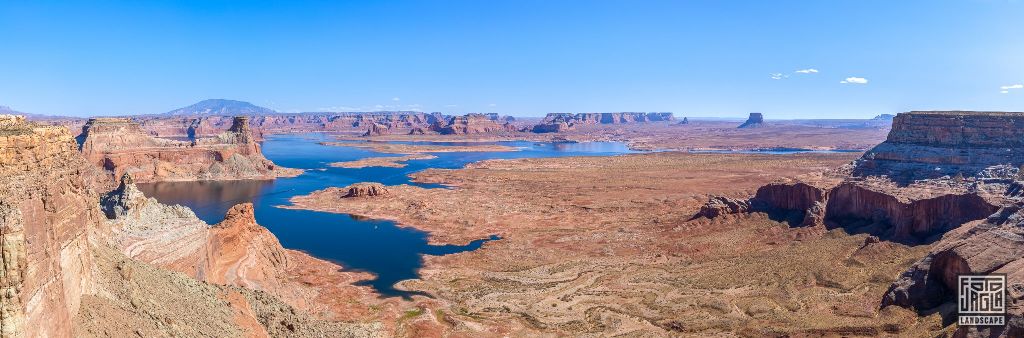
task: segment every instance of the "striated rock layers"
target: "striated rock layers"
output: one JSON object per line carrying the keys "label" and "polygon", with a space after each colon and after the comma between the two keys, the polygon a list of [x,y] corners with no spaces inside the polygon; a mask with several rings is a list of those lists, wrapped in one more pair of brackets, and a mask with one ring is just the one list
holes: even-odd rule
{"label": "striated rock layers", "polygon": [[867,232],[882,238],[910,244],[935,243],[931,251],[902,274],[891,286],[880,303],[882,307],[897,306],[912,308],[923,314],[938,313],[949,322],[954,322],[958,275],[1001,273],[1007,276],[1008,326],[956,327],[955,337],[1015,337],[1024,335],[1024,227],[1024,182],[1019,170],[1024,160],[1019,150],[1024,140],[1024,113],[958,112],[914,112],[897,114],[887,140],[870,151],[846,169],[849,174],[797,183],[764,185],[750,200],[727,203],[713,198],[698,216],[713,216],[734,211],[794,212],[803,214],[802,225],[823,224],[829,227],[841,227],[856,232]]}
{"label": "striated rock layers", "polygon": [[7,337],[66,337],[72,334],[71,320],[78,312],[82,295],[89,292],[93,279],[90,271],[91,257],[89,250],[90,231],[102,217],[95,200],[98,187],[102,185],[101,175],[93,175],[95,170],[78,155],[73,137],[65,128],[40,126],[25,122],[24,116],[0,115],[0,224],[0,335]]}
{"label": "striated rock layers", "polygon": [[460,116],[454,116],[442,121],[438,121],[432,124],[429,129],[443,135],[487,134],[506,132],[514,132],[518,130],[514,125],[504,119],[499,118],[496,114],[480,114],[473,113]]}
{"label": "striated rock layers", "polygon": [[845,228],[853,232],[865,232],[885,239],[911,244],[932,242],[948,231],[970,221],[983,219],[998,209],[997,203],[984,197],[986,193],[977,191],[955,192],[941,192],[925,195],[906,193],[911,189],[889,188],[885,189],[855,181],[848,181],[837,185],[798,183],[774,183],[760,187],[755,195],[746,201],[714,196],[695,217],[713,218],[726,214],[749,212],[765,212],[780,220],[785,220],[795,226],[825,226],[829,228]]}
{"label": "striated rock layers", "polygon": [[[202,225],[189,228],[196,216],[183,207],[158,207],[156,201],[145,199],[129,179],[101,199],[100,192],[108,188],[107,176],[86,161],[77,150],[75,140],[66,128],[34,125],[19,116],[0,115],[0,214],[0,334],[4,337],[218,336],[333,336],[378,335],[379,325],[346,324],[314,319],[276,298],[299,299],[299,291],[281,291],[279,296],[242,288],[205,283],[127,257],[115,248],[131,235],[136,240],[126,249],[158,266],[165,264],[194,272],[202,271],[204,278],[219,283],[271,290],[278,279],[270,278],[288,261],[276,239],[252,220],[251,205],[235,206],[225,221],[212,228]],[[145,247],[160,247],[163,254],[146,251]],[[181,257],[195,257],[199,263],[188,262]],[[117,223],[130,218],[138,223]],[[300,290],[300,286],[289,286],[285,290]],[[194,254],[196,248],[204,248],[201,254]]]}
{"label": "striated rock layers", "polygon": [[211,227],[201,220],[189,209],[178,205],[168,206],[146,197],[135,186],[130,177],[126,175],[118,188],[103,197],[102,204],[104,212],[114,225],[114,239],[120,249],[129,257],[170,270],[181,272],[200,280],[218,284],[235,285],[259,290],[274,291],[281,289],[280,282],[287,279],[285,273],[288,263],[286,251],[268,230],[256,224],[251,203],[240,204],[231,208],[222,222]]}
{"label": "striated rock layers", "polygon": [[646,122],[671,121],[675,121],[675,116],[671,113],[618,112],[616,113],[550,113],[538,124],[532,127],[531,131],[537,133],[562,132],[572,130],[576,127],[582,125],[613,124],[620,124]]}
{"label": "striated rock layers", "polygon": [[381,136],[386,135],[391,133],[391,128],[387,125],[377,123],[373,123],[367,130],[363,135],[364,137],[369,136]]}
{"label": "striated rock layers", "polygon": [[902,113],[893,118],[892,127],[886,141],[868,151],[859,162],[854,174],[858,176],[870,176],[885,175],[902,182],[959,175],[967,177],[994,178],[1012,178],[1020,173],[1020,169],[1024,162],[1024,112],[1001,112],[927,111]]}
{"label": "striated rock layers", "polygon": [[742,124],[737,128],[756,128],[764,126],[764,121],[762,113],[750,113],[748,119]]}
{"label": "striated rock layers", "polygon": [[144,133],[138,124],[129,119],[121,118],[100,118],[90,119],[79,138],[81,151],[87,160],[103,168],[116,177],[128,172],[139,182],[166,181],[256,179],[271,179],[275,177],[297,175],[300,171],[278,167],[263,156],[250,128],[248,117],[235,117],[230,128],[214,137],[199,138],[189,142],[155,138]]}

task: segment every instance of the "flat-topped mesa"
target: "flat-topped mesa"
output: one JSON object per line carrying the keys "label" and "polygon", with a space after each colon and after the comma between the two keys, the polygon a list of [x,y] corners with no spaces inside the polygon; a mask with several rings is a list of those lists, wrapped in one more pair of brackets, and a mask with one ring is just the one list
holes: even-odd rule
{"label": "flat-topped mesa", "polygon": [[998,178],[1011,178],[1018,174],[1024,162],[1024,113],[1020,112],[927,111],[915,111],[899,114],[893,118],[892,128],[886,141],[868,151],[857,164],[854,174],[858,176],[885,175],[902,180],[915,180],[960,175],[967,177]]}
{"label": "flat-topped mesa", "polygon": [[748,119],[742,124],[737,128],[756,128],[764,126],[764,119],[762,113],[750,113]]}

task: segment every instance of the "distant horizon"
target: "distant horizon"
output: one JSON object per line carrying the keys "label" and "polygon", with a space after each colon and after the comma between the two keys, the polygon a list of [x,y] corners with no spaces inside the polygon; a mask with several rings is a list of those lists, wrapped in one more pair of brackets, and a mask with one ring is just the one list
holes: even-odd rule
{"label": "distant horizon", "polygon": [[869,118],[879,114],[919,110],[958,109],[1008,111],[1024,110],[1024,35],[1017,34],[1024,2],[1007,0],[963,0],[938,3],[926,0],[892,1],[879,0],[790,3],[738,1],[690,2],[647,0],[625,2],[577,0],[554,1],[336,2],[111,1],[82,3],[43,1],[0,3],[0,32],[7,52],[0,54],[0,104],[25,113],[73,116],[157,114],[210,97],[230,97],[282,112],[425,111],[498,113],[535,118],[550,112],[597,112],[638,111],[739,118],[752,111],[782,119]]}

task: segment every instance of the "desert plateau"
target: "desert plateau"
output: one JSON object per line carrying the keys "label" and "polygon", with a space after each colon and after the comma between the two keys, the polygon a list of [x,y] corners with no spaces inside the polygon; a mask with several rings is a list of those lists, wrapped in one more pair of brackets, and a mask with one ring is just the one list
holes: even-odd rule
{"label": "desert plateau", "polygon": [[0,226],[0,338],[141,337],[447,337],[885,337],[1024,338],[1024,66],[1019,1],[599,1],[133,1],[86,2],[41,0],[0,2]]}

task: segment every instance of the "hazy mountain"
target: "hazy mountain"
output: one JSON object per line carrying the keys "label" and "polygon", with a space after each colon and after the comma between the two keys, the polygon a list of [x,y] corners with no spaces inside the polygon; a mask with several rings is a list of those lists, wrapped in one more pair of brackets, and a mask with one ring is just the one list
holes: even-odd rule
{"label": "hazy mountain", "polygon": [[248,102],[223,99],[207,99],[192,105],[167,112],[163,115],[183,116],[181,115],[205,115],[224,116],[247,115],[261,115],[278,113],[274,110],[269,108],[258,106]]}
{"label": "hazy mountain", "polygon": [[24,113],[14,110],[8,106],[4,106],[0,105],[0,114],[7,114],[20,115],[24,115]]}

